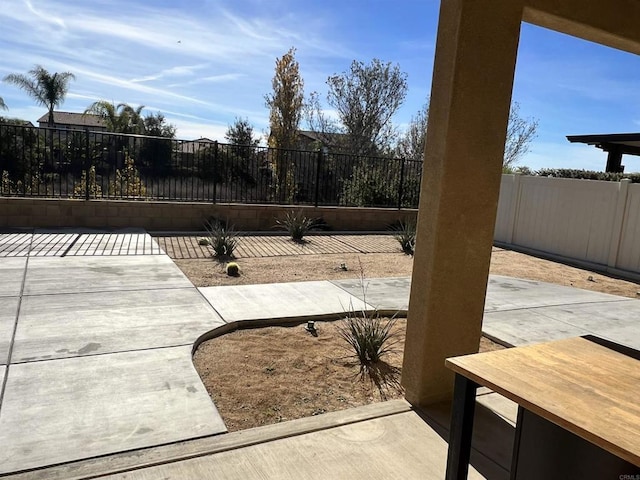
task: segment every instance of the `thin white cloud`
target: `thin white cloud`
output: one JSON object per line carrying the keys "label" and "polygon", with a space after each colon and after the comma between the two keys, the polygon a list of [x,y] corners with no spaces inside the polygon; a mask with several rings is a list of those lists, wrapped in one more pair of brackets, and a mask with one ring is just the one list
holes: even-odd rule
{"label": "thin white cloud", "polygon": [[199,70],[206,68],[207,64],[200,64],[196,65],[187,65],[170,67],[154,74],[148,75],[143,77],[130,79],[129,81],[136,83],[147,82],[168,77],[175,77],[192,76]]}
{"label": "thin white cloud", "polygon": [[63,19],[57,16],[51,11],[45,13],[40,11],[35,8],[30,0],[26,0],[24,2],[31,13],[32,13],[42,21],[54,24],[60,27],[65,28],[65,23]]}
{"label": "thin white cloud", "polygon": [[230,82],[235,81],[247,76],[246,74],[234,73],[228,74],[216,75],[199,78],[192,80],[184,82],[176,83],[168,85],[170,87],[181,87],[194,85],[206,83],[217,83]]}

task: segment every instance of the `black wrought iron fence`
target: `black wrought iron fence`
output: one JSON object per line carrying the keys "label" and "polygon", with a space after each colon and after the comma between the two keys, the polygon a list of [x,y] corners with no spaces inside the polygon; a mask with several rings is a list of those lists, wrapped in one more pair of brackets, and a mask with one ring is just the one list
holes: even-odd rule
{"label": "black wrought iron fence", "polygon": [[364,206],[414,208],[418,203],[422,162],[400,159],[363,157],[325,151],[288,150],[225,144],[206,140],[191,141],[94,131],[39,128],[21,125],[0,124],[0,196],[10,196],[123,199],[321,205]]}

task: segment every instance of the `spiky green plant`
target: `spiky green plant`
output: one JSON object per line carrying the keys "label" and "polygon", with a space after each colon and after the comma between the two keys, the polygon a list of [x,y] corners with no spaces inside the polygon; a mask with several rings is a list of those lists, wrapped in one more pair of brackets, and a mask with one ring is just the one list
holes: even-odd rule
{"label": "spiky green plant", "polygon": [[387,318],[381,317],[377,310],[369,314],[365,312],[356,312],[352,309],[342,324],[338,326],[339,335],[345,340],[354,353],[354,357],[358,359],[361,373],[368,371],[372,365],[377,364],[386,355],[394,351],[394,347],[398,340],[396,335],[392,330],[396,322],[396,317]]}
{"label": "spiky green plant", "polygon": [[234,251],[238,244],[237,234],[233,229],[233,227],[227,227],[220,222],[214,220],[205,222],[205,228],[208,233],[209,244],[213,249],[215,257],[233,257]]}
{"label": "spiky green plant", "polygon": [[399,243],[404,253],[408,255],[413,255],[415,250],[416,234],[416,225],[415,221],[407,220],[409,221],[401,221],[398,226],[394,231],[394,237]]}
{"label": "spiky green plant", "polygon": [[295,212],[289,210],[283,219],[276,219],[276,226],[287,231],[291,239],[297,242],[301,242],[306,234],[316,226],[316,220],[305,216],[302,211]]}

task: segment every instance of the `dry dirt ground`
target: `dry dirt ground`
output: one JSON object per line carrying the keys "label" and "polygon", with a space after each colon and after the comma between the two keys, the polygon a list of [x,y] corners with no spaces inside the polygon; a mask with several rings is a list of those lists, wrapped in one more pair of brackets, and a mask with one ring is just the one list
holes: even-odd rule
{"label": "dry dirt ground", "polygon": [[[406,319],[398,319],[393,329],[398,336],[394,351],[374,374],[374,379],[369,375],[361,376],[359,367],[337,331],[339,322],[317,322],[317,338],[307,332],[304,325],[284,327],[277,326],[250,330],[241,330],[204,342],[194,355],[194,364],[230,431],[239,430],[361,405],[402,396],[402,389],[399,384]],[[229,285],[350,278],[358,277],[361,267],[366,277],[410,276],[413,258],[398,251],[384,253],[341,253],[317,255],[296,255],[237,259],[242,274],[236,278],[224,274],[224,264],[212,259],[175,260],[177,264],[196,286]],[[490,273],[542,281],[635,298],[640,290],[639,284],[503,249],[493,248]],[[480,351],[503,348],[483,338]],[[346,264],[348,271],[343,270],[340,264]]]}

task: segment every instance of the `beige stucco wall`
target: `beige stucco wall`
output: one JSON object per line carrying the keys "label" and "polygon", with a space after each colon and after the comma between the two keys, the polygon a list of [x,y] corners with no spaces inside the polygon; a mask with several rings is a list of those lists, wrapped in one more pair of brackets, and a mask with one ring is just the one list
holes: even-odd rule
{"label": "beige stucco wall", "polygon": [[273,205],[215,204],[176,202],[159,202],[112,200],[96,200],[9,198],[0,198],[0,227],[78,227],[111,228],[136,227],[154,231],[202,231],[204,220],[212,216],[226,221],[238,230],[249,231],[273,230],[276,218],[281,218],[289,211],[303,211],[306,216],[314,218],[320,217],[334,230],[369,231],[384,230],[391,224],[400,220],[415,219],[416,210],[404,210],[369,208],[325,207],[308,207]]}

